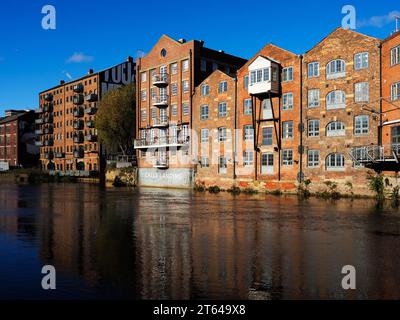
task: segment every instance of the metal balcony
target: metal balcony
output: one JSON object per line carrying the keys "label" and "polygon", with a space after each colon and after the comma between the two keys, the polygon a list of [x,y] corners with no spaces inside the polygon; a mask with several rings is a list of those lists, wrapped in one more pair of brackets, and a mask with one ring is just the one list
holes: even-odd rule
{"label": "metal balcony", "polygon": [[39,124],[40,125],[44,123],[44,122],[43,118],[37,118],[39,119],[35,119],[35,124]]}
{"label": "metal balcony", "polygon": [[164,116],[166,117],[154,118],[153,121],[153,127],[159,128],[163,127],[167,127],[169,124],[169,122],[168,117]]}
{"label": "metal balcony", "polygon": [[40,147],[44,146],[43,145],[43,142],[41,141],[35,141],[35,146]]}
{"label": "metal balcony", "polygon": [[153,100],[153,106],[160,107],[160,108],[164,108],[168,106],[168,95],[163,95],[161,96],[155,96]]}
{"label": "metal balcony", "polygon": [[82,93],[83,91],[83,85],[84,84],[80,83],[73,86],[73,91],[76,93]]}
{"label": "metal balcony", "polygon": [[189,137],[183,138],[182,138],[175,136],[171,136],[167,137],[155,137],[152,139],[148,138],[144,139],[136,139],[134,142],[134,148],[137,149],[160,148],[167,147],[175,147],[179,148],[184,146],[188,144],[189,142]]}
{"label": "metal balcony", "polygon": [[91,142],[96,142],[97,140],[97,135],[89,134],[87,135],[86,136],[86,141]]}
{"label": "metal balcony", "polygon": [[61,152],[58,152],[54,154],[55,158],[61,159],[59,158],[65,158],[65,153]]}
{"label": "metal balcony", "polygon": [[45,127],[44,130],[44,134],[53,134],[54,130],[54,127],[51,125],[49,125]]}
{"label": "metal balcony", "polygon": [[47,101],[52,101],[53,99],[53,95],[49,93],[44,95],[44,100]]}
{"label": "metal balcony", "polygon": [[82,105],[84,101],[84,98],[82,94],[78,94],[74,96],[73,99],[73,104],[78,105]]}
{"label": "metal balcony", "polygon": [[53,123],[53,116],[48,116],[44,118],[44,123]]}
{"label": "metal balcony", "polygon": [[52,139],[46,139],[48,140],[44,140],[43,145],[46,146],[53,146],[54,144],[54,140]]}
{"label": "metal balcony", "polygon": [[97,111],[97,108],[93,107],[90,107],[86,108],[86,114],[90,115],[94,115]]}
{"label": "metal balcony", "polygon": [[79,144],[83,143],[84,141],[84,135],[81,133],[77,133],[79,134],[75,134],[73,137],[73,142]]}
{"label": "metal balcony", "polygon": [[163,88],[167,86],[168,86],[168,74],[157,74],[152,77],[152,81],[154,86]]}
{"label": "metal balcony", "polygon": [[169,166],[169,162],[168,158],[158,158],[160,159],[156,159],[156,161],[154,163],[153,167],[161,169],[167,169]]}
{"label": "metal balcony", "polygon": [[53,105],[52,103],[48,103],[48,104],[43,106],[43,113],[46,113],[53,112]]}
{"label": "metal balcony", "polygon": [[82,148],[77,148],[79,149],[75,149],[73,153],[74,158],[83,158],[84,156],[84,149]]}
{"label": "metal balcony", "polygon": [[354,147],[352,148],[349,154],[355,164],[364,165],[365,167],[373,169],[377,171],[387,170],[390,171],[399,171],[400,167],[400,144],[392,144],[394,145],[384,146],[373,145]]}
{"label": "metal balcony", "polygon": [[73,123],[73,128],[76,130],[82,130],[84,126],[84,122],[81,120],[75,120]]}
{"label": "metal balcony", "polygon": [[84,115],[84,111],[83,107],[77,107],[73,109],[73,116],[77,118],[83,117]]}
{"label": "metal balcony", "polygon": [[98,97],[97,98],[97,94],[92,94],[94,93],[86,95],[85,100],[88,102],[93,102],[97,101]]}
{"label": "metal balcony", "polygon": [[43,112],[42,108],[39,107],[39,108],[35,110],[35,113],[38,114],[42,114]]}
{"label": "metal balcony", "polygon": [[86,122],[86,126],[89,128],[94,128],[95,124],[93,120],[89,120]]}
{"label": "metal balcony", "polygon": [[44,153],[44,158],[48,160],[50,160],[54,158],[54,153],[52,152],[48,152]]}
{"label": "metal balcony", "polygon": [[36,135],[43,135],[43,130],[41,129],[36,129],[35,132]]}

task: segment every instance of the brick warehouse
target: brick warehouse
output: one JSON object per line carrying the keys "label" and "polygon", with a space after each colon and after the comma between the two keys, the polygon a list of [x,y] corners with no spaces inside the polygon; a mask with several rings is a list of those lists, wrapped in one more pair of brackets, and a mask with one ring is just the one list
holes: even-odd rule
{"label": "brick warehouse", "polygon": [[40,107],[37,111],[38,115],[36,121],[36,131],[39,135],[37,143],[40,148],[40,160],[42,170],[68,175],[81,176],[97,176],[103,165],[101,160],[102,149],[97,139],[97,133],[94,127],[98,101],[106,92],[115,88],[135,82],[135,64],[130,56],[127,61],[112,67],[96,73],[90,70],[87,75],[67,83],[61,81],[59,85],[39,93],[39,103]]}

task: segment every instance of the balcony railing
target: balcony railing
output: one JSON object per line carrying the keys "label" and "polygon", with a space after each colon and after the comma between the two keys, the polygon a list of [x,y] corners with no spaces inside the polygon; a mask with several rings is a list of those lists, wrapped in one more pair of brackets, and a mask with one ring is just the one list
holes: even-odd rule
{"label": "balcony railing", "polygon": [[92,94],[94,93],[86,95],[85,100],[88,102],[93,102],[97,101],[98,97],[97,94]]}
{"label": "balcony railing", "polygon": [[73,99],[73,104],[78,105],[79,105],[83,104],[84,100],[84,98],[82,94],[78,94],[74,96]]}
{"label": "balcony railing", "polygon": [[53,123],[53,116],[48,116],[44,118],[44,123]]}
{"label": "balcony railing", "polygon": [[43,145],[43,142],[41,141],[35,141],[35,146],[40,147],[44,146]]}
{"label": "balcony railing", "polygon": [[42,135],[43,134],[43,130],[41,129],[36,129],[35,132],[36,135]]}
{"label": "balcony railing", "polygon": [[152,79],[153,85],[159,87],[164,87],[168,86],[168,74],[157,74],[152,77]]}
{"label": "balcony railing", "polygon": [[89,115],[93,115],[97,112],[97,108],[93,107],[90,107],[86,108],[86,113]]}
{"label": "balcony railing", "polygon": [[95,124],[93,120],[89,120],[86,122],[86,126],[89,128],[94,128]]}
{"label": "balcony railing", "polygon": [[73,141],[74,143],[78,143],[79,144],[84,142],[84,135],[81,133],[77,134],[76,133],[73,137]]}
{"label": "balcony railing", "polygon": [[175,136],[169,136],[165,137],[155,137],[152,139],[148,138],[144,139],[138,139],[134,141],[134,148],[137,149],[155,148],[160,147],[181,147],[189,143],[189,137],[183,138]]}
{"label": "balcony railing", "polygon": [[54,154],[55,156],[55,158],[60,158],[58,159],[62,158],[65,158],[65,153],[61,152],[58,152]]}
{"label": "balcony railing", "polygon": [[83,107],[77,107],[73,109],[73,116],[77,118],[83,117],[84,115],[84,111]]}
{"label": "balcony railing", "polygon": [[53,95],[49,93],[47,94],[45,94],[44,99],[46,101],[52,101],[53,99]]}
{"label": "balcony railing", "polygon": [[153,105],[159,107],[167,107],[168,105],[168,95],[163,95],[159,96],[155,96],[153,100]]}
{"label": "balcony railing", "polygon": [[44,128],[44,134],[53,134],[54,129],[52,125],[48,125],[48,126]]}
{"label": "balcony railing", "polygon": [[53,112],[53,104],[51,103],[46,104],[48,105],[43,106],[43,113]]}
{"label": "balcony railing", "polygon": [[96,142],[97,140],[97,135],[92,134],[88,134],[87,136],[86,134],[86,141],[91,142]]}
{"label": "balcony railing", "polygon": [[153,166],[156,168],[163,169],[165,169],[169,167],[169,162],[168,158],[165,157],[163,158],[156,159]]}
{"label": "balcony railing", "polygon": [[73,128],[76,130],[82,130],[84,126],[84,124],[83,120],[75,120],[73,123]]}
{"label": "balcony railing", "polygon": [[48,140],[44,140],[44,146],[53,146],[54,144],[54,140],[52,139],[46,139]]}
{"label": "balcony railing", "polygon": [[54,158],[54,153],[52,152],[48,152],[44,153],[44,158],[48,160],[50,160]]}
{"label": "balcony railing", "polygon": [[35,119],[35,124],[39,124],[40,125],[44,123],[44,122],[43,118],[37,118],[39,119]]}
{"label": "balcony railing", "polygon": [[354,162],[360,164],[374,164],[385,162],[395,162],[400,163],[400,144],[394,144],[389,146],[384,146],[372,145],[355,147],[351,149],[350,155]]}
{"label": "balcony railing", "polygon": [[168,126],[169,122],[169,120],[167,116],[164,117],[156,118],[153,119],[153,127],[164,127]]}
{"label": "balcony railing", "polygon": [[75,149],[73,153],[75,159],[76,158],[83,158],[84,156],[84,152],[83,148],[77,148],[79,149]]}
{"label": "balcony railing", "polygon": [[83,85],[84,84],[80,83],[73,86],[73,91],[76,93],[82,93],[83,91]]}

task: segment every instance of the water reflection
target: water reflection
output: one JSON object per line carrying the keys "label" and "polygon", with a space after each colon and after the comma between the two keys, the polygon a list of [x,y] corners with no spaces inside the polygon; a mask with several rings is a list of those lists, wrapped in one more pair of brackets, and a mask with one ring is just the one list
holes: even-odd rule
{"label": "water reflection", "polygon": [[[166,190],[144,189],[138,191],[109,189],[104,190],[95,186],[70,184],[62,185],[48,185],[35,186],[0,186],[0,267],[0,298],[98,298],[159,299],[277,299],[348,298],[353,299],[400,298],[399,276],[400,257],[396,254],[400,237],[400,214],[391,207],[376,209],[374,201],[364,200],[330,202],[316,199],[300,201],[295,197],[211,195],[194,193],[184,190]],[[45,264],[52,264],[57,268],[58,291],[49,293],[40,289],[40,267]],[[341,289],[341,267],[349,264],[357,267],[357,291],[346,292]]]}

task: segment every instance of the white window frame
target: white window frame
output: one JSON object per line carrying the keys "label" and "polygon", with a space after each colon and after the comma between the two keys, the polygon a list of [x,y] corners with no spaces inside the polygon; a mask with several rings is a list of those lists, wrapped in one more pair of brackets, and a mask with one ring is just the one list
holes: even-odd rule
{"label": "white window frame", "polygon": [[326,136],[329,137],[341,137],[345,136],[346,132],[346,130],[345,123],[341,121],[333,121],[329,123],[328,123],[326,127]]}
{"label": "white window frame", "polygon": [[307,66],[307,72],[308,78],[313,78],[318,77],[320,76],[319,69],[319,62],[309,62]]}
{"label": "white window frame", "polygon": [[244,115],[252,115],[252,102],[251,98],[247,99],[244,99]]}
{"label": "white window frame", "polygon": [[254,152],[251,150],[247,150],[243,152],[243,165],[244,167],[253,166],[254,162]]}
{"label": "white window frame", "polygon": [[201,143],[209,143],[209,129],[205,128],[201,129]]}
{"label": "white window frame", "polygon": [[282,151],[282,165],[285,166],[293,166],[293,150],[291,149],[285,149],[283,150]]}
{"label": "white window frame", "polygon": [[311,89],[309,90],[308,91],[308,108],[315,108],[320,107],[320,90],[318,89]]}
{"label": "white window frame", "polygon": [[145,71],[143,72],[141,72],[141,81],[142,83],[147,81],[147,72]]}
{"label": "white window frame", "polygon": [[346,94],[344,91],[340,90],[336,90],[328,93],[326,97],[326,106],[327,110],[338,109],[342,109],[346,107]]}
{"label": "white window frame", "polygon": [[147,110],[145,109],[141,109],[141,121],[146,121],[147,119]]}
{"label": "white window frame", "polygon": [[369,133],[369,116],[367,115],[360,115],[354,117],[354,134],[357,135],[364,135]]}
{"label": "white window frame", "polygon": [[172,112],[171,110],[172,116],[177,116],[178,114],[178,108],[176,104],[175,104],[171,106]]}
{"label": "white window frame", "polygon": [[219,84],[219,88],[218,92],[220,93],[224,93],[227,92],[228,84],[226,80],[222,81]]}
{"label": "white window frame", "polygon": [[221,118],[223,118],[227,116],[227,103],[225,102],[220,102],[218,105],[218,116]]}
{"label": "white window frame", "polygon": [[397,46],[391,49],[391,66],[393,66],[399,64],[400,64],[400,45]]}
{"label": "white window frame", "polygon": [[355,102],[368,102],[369,100],[369,83],[367,82],[358,82],[360,83],[355,83]]}
{"label": "white window frame", "polygon": [[244,141],[253,141],[254,139],[254,129],[252,125],[244,125]]}
{"label": "white window frame", "polygon": [[210,93],[210,88],[208,84],[204,84],[202,85],[201,86],[201,96],[208,96]]}
{"label": "white window frame", "polygon": [[310,168],[314,168],[319,167],[320,163],[320,151],[318,150],[308,150],[307,155],[307,166]]}
{"label": "white window frame", "polygon": [[182,70],[183,72],[187,72],[189,69],[189,59],[186,59],[182,61]]}
{"label": "white window frame", "polygon": [[209,119],[209,106],[207,105],[201,105],[200,110],[200,120],[205,120]]}
{"label": "white window frame", "polygon": [[273,144],[273,127],[263,127],[262,130],[262,146],[272,146]]}
{"label": "white window frame", "polygon": [[182,83],[183,91],[184,93],[188,93],[189,91],[189,81],[187,80],[183,80]]}
{"label": "white window frame", "polygon": [[391,100],[394,101],[400,100],[400,82],[396,82],[391,85]]}
{"label": "white window frame", "polygon": [[182,114],[186,116],[189,115],[189,103],[187,102],[183,102],[182,105]]}
{"label": "white window frame", "polygon": [[289,66],[282,69],[282,82],[288,82],[293,81],[293,66]]}
{"label": "white window frame", "polygon": [[343,154],[337,153],[332,153],[328,155],[326,159],[326,170],[329,171],[344,171],[345,169],[345,158]]}
{"label": "white window frame", "polygon": [[171,74],[173,75],[178,73],[178,64],[176,63],[172,63],[171,66]]}
{"label": "white window frame", "polygon": [[202,156],[201,159],[201,167],[204,168],[209,168],[209,158],[206,156]]}
{"label": "white window frame", "polygon": [[178,84],[176,83],[172,83],[171,86],[171,92],[172,96],[176,96],[178,93]]}
{"label": "white window frame", "polygon": [[294,135],[294,126],[293,121],[284,121],[282,124],[282,138],[285,139],[293,139]]}
{"label": "white window frame", "polygon": [[286,111],[287,110],[292,110],[293,108],[293,102],[294,98],[293,97],[293,93],[289,92],[291,93],[285,93],[282,98],[283,100],[283,105],[282,110]]}
{"label": "white window frame", "polygon": [[218,130],[218,141],[221,142],[227,141],[227,128],[225,127],[219,127]]}
{"label": "white window frame", "polygon": [[320,135],[320,120],[316,119],[313,119],[308,121],[308,137],[319,137]]}
{"label": "white window frame", "polygon": [[369,56],[368,52],[362,52],[354,55],[354,69],[357,70],[368,69],[369,67]]}
{"label": "white window frame", "polygon": [[141,90],[141,101],[146,101],[147,99],[147,93],[146,89],[142,89],[144,90]]}
{"label": "white window frame", "polygon": [[332,60],[327,64],[326,69],[326,76],[328,80],[331,79],[335,79],[343,77],[345,77],[346,73],[346,64],[344,60],[340,59],[335,59],[337,60]]}

